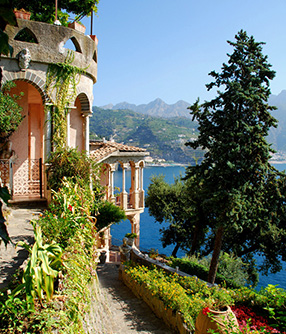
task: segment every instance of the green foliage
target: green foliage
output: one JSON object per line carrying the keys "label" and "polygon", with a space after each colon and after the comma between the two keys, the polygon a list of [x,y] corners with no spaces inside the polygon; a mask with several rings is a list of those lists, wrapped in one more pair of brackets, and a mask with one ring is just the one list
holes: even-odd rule
{"label": "green foliage", "polygon": [[[272,150],[266,139],[270,127],[277,126],[277,122],[270,112],[276,109],[267,103],[270,94],[269,83],[274,78],[275,74],[262,51],[261,43],[256,43],[253,37],[248,37],[245,31],[241,31],[235,36],[236,42],[228,42],[234,49],[233,53],[229,55],[228,64],[223,64],[221,74],[213,71],[210,74],[215,80],[206,86],[208,90],[213,88],[219,89],[215,98],[200,105],[198,100],[190,108],[193,119],[198,121],[199,139],[187,144],[194,149],[201,148],[206,150],[205,158],[200,165],[190,166],[187,171],[187,178],[196,177],[201,185],[201,190],[202,205],[208,225],[211,229],[210,240],[207,245],[208,251],[214,250],[210,270],[209,281],[213,282],[217,267],[220,250],[243,257],[245,262],[255,252],[264,255],[264,270],[278,271],[281,266],[279,256],[286,258],[285,251],[278,245],[285,241],[285,212],[279,205],[285,201],[285,175],[280,173],[270,165],[269,161]],[[274,247],[268,247],[272,243]]]}
{"label": "green foliage", "polygon": [[64,179],[62,182],[62,186],[57,192],[53,192],[53,200],[45,214],[40,217],[38,222],[41,226],[44,234],[48,241],[55,240],[64,249],[67,247],[71,239],[79,232],[85,236],[87,250],[90,250],[93,244],[92,237],[95,230],[95,221],[94,214],[98,204],[95,200],[94,194],[91,190],[89,185],[83,182],[79,179]]}
{"label": "green foliage", "polygon": [[[35,243],[32,247],[23,244],[24,247],[30,251],[30,257],[27,265],[22,275],[13,285],[13,291],[12,295],[6,293],[0,294],[0,327],[4,333],[47,333],[56,332],[70,334],[84,333],[84,322],[91,300],[91,286],[95,279],[96,273],[95,269],[97,256],[96,241],[96,231],[94,213],[98,211],[98,206],[102,196],[98,183],[93,184],[98,193],[92,191],[89,183],[82,179],[64,179],[58,192],[54,193],[49,209],[40,215],[35,232]],[[61,269],[56,281],[54,280],[60,268]],[[41,235],[41,229],[43,233],[43,239]]]}
{"label": "green foliage", "polygon": [[181,312],[185,321],[190,327],[194,329],[195,320],[202,308],[212,305],[215,308],[219,308],[223,306],[232,304],[233,302],[232,294],[223,288],[217,289],[219,287],[209,288],[205,282],[199,280],[195,277],[183,277],[176,274],[171,274],[169,275],[163,271],[155,268],[147,268],[143,266],[137,266],[124,268],[126,273],[139,284],[143,286],[152,292],[152,295],[156,296],[163,301],[165,306],[172,310]]}
{"label": "green foliage", "polygon": [[[223,253],[220,258],[220,260],[218,268],[218,272],[216,276],[216,283],[224,285],[224,284],[228,287],[234,288],[238,288],[245,285],[247,283],[256,286],[258,282],[258,278],[257,275],[253,275],[249,276],[248,271],[248,265],[242,262],[242,260],[226,253]],[[199,278],[206,281],[208,277],[208,274],[210,262],[210,257],[206,258],[200,258],[196,256],[192,256],[179,259],[175,258],[171,258],[171,263],[170,265],[174,268],[178,266],[180,270],[191,275],[195,275]],[[256,280],[250,280],[255,276]]]}
{"label": "green foliage", "polygon": [[137,234],[135,233],[126,233],[125,236],[127,238],[135,239],[137,236]]}
{"label": "green foliage", "polygon": [[99,203],[98,208],[98,213],[96,217],[96,226],[99,231],[103,228],[108,226],[113,223],[118,223],[122,220],[126,219],[125,211],[120,208],[112,203],[111,203],[107,201],[103,201]]}
{"label": "green foliage", "polygon": [[44,321],[40,321],[42,320],[40,316],[30,311],[26,300],[23,296],[16,296],[11,294],[9,290],[4,292],[0,292],[0,323],[1,333],[9,334],[32,333],[41,333],[44,326]]}
{"label": "green foliage", "polygon": [[13,49],[9,44],[9,39],[8,35],[4,32],[5,29],[7,24],[9,24],[16,27],[17,23],[16,18],[13,11],[14,7],[12,5],[10,0],[3,0],[1,1],[0,14],[0,55],[3,54],[7,56],[10,54],[12,57]]}
{"label": "green foliage", "polygon": [[[160,223],[164,222],[168,222],[168,227],[164,227],[159,231],[162,235],[161,239],[164,247],[171,244],[176,244],[171,256],[176,256],[178,249],[181,248],[193,254],[203,243],[207,231],[202,224],[203,218],[200,207],[200,200],[197,189],[198,186],[193,179],[183,182],[179,178],[175,179],[173,184],[168,184],[164,179],[164,175],[151,177],[151,182],[148,188],[147,195],[145,201],[149,214],[155,217],[156,221]],[[198,223],[201,225],[198,228]]]}
{"label": "green foliage", "polygon": [[37,296],[41,302],[44,298],[48,301],[50,301],[54,292],[54,281],[57,276],[62,263],[61,259],[62,253],[61,247],[55,243],[47,244],[43,243],[41,227],[36,224],[36,222],[33,222],[34,233],[35,241],[32,247],[25,243],[20,241],[18,244],[27,250],[30,254],[27,265],[23,272],[23,284],[16,288],[12,294],[17,294],[23,287],[25,291],[27,303],[29,309],[34,310],[35,297]]}
{"label": "green foliage", "polygon": [[14,94],[11,96],[9,93],[11,89],[17,85],[11,81],[7,81],[2,87],[0,91],[0,130],[1,128],[0,135],[0,143],[4,143],[11,135],[12,133],[16,131],[19,125],[23,119],[23,117],[21,113],[22,109],[17,102],[23,95],[22,93],[18,96]]}
{"label": "green foliage", "polygon": [[75,100],[76,94],[76,87],[80,79],[81,74],[84,73],[84,70],[72,65],[74,58],[74,54],[71,50],[65,59],[64,63],[53,63],[49,65],[48,70],[46,76],[46,91],[49,96],[53,102],[53,105],[56,107],[53,113],[52,120],[53,118],[53,142],[55,146],[61,148],[65,147],[66,143],[66,131],[67,113],[66,109],[71,101]]}
{"label": "green foliage", "polygon": [[286,321],[285,317],[286,311],[286,291],[283,289],[276,286],[270,284],[267,287],[263,288],[259,291],[246,287],[234,290],[235,294],[234,295],[235,303],[238,304],[253,308],[256,312],[263,315],[269,317],[269,325],[276,327],[278,326],[280,330],[285,331],[286,327]]}
{"label": "green foliage", "polygon": [[97,171],[95,163],[90,159],[87,156],[85,152],[80,152],[76,149],[68,148],[63,148],[59,147],[53,152],[52,152],[48,160],[47,172],[48,186],[56,192],[62,185],[62,181],[64,177],[73,179],[74,180],[81,179],[85,184],[90,184],[91,179],[94,179],[95,184],[99,183],[95,181],[94,176]]}
{"label": "green foliage", "polygon": [[[284,319],[286,302],[285,295],[285,290],[279,289],[273,285],[259,291],[250,288],[244,287],[237,289],[226,289],[220,286],[209,287],[206,283],[194,277],[179,276],[178,274],[170,274],[165,271],[156,269],[155,267],[147,267],[131,264],[125,266],[125,271],[130,278],[137,284],[142,285],[150,291],[155,296],[164,302],[164,306],[175,311],[179,311],[183,316],[185,321],[189,328],[194,329],[195,320],[201,310],[207,307],[216,310],[231,305],[243,305],[249,307],[258,315],[268,318],[270,324],[272,318],[274,323],[273,326],[282,331],[285,325]],[[278,315],[274,319],[273,314]],[[263,333],[262,329],[259,333]]]}
{"label": "green foliage", "polygon": [[[36,1],[34,0],[12,0],[13,8],[17,8],[19,9],[23,8],[31,13],[31,20],[44,22],[52,24],[55,20],[55,1],[43,0]],[[92,9],[95,13],[97,10],[97,5],[100,0],[87,0],[81,1],[77,0],[73,1],[65,0],[58,0],[58,18],[63,25],[67,25],[67,21],[69,17],[68,13],[72,13],[78,16],[80,20],[83,16],[90,15]]]}

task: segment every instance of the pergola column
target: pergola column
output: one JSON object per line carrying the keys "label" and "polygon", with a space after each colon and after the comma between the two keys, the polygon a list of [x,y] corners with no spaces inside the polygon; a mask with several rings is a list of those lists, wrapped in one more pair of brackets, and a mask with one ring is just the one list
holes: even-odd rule
{"label": "pergola column", "polygon": [[141,161],[139,165],[140,165],[140,169],[139,186],[139,206],[140,208],[144,208],[144,199],[145,193],[144,195],[143,180],[143,173],[144,165],[145,167],[144,161]]}
{"label": "pergola column", "polygon": [[115,203],[114,188],[114,176],[115,168],[115,164],[110,164],[109,167],[109,193],[110,199],[112,203]]}
{"label": "pergola column", "polygon": [[134,178],[134,209],[138,209],[139,207],[139,163],[135,163]]}
{"label": "pergola column", "polygon": [[121,207],[124,211],[125,210],[128,208],[128,193],[126,191],[126,170],[128,166],[128,163],[123,163],[121,164],[122,170],[122,185],[121,202]]}
{"label": "pergola column", "polygon": [[128,218],[131,224],[131,233],[136,233],[137,236],[135,240],[135,246],[138,247],[139,247],[140,239],[140,214],[138,213],[131,216],[128,217]]}

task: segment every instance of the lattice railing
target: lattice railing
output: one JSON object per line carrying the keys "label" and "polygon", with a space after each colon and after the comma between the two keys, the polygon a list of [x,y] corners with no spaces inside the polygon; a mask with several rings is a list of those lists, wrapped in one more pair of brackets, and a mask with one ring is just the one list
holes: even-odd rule
{"label": "lattice railing", "polygon": [[42,159],[27,159],[22,161],[18,159],[9,164],[9,160],[0,160],[0,166],[1,178],[4,185],[8,186],[13,195],[30,195],[38,195],[42,196]]}

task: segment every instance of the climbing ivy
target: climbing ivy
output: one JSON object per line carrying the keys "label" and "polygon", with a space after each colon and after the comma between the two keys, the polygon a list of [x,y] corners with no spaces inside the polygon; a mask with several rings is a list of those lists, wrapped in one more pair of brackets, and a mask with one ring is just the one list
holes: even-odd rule
{"label": "climbing ivy", "polygon": [[67,109],[69,103],[75,99],[76,95],[76,86],[80,80],[81,74],[85,72],[85,70],[72,65],[74,58],[74,54],[71,50],[65,59],[64,63],[60,63],[50,64],[47,72],[46,81],[46,91],[55,107],[53,114],[53,140],[55,147],[65,147],[66,145]]}

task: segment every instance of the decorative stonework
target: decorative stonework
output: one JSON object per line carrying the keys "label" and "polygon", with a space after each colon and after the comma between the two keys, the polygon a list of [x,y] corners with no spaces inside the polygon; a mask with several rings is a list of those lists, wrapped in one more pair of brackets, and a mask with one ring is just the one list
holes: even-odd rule
{"label": "decorative stonework", "polygon": [[22,49],[18,55],[18,64],[21,70],[25,70],[29,68],[31,59],[31,55],[29,50],[28,48],[24,48],[23,51]]}

